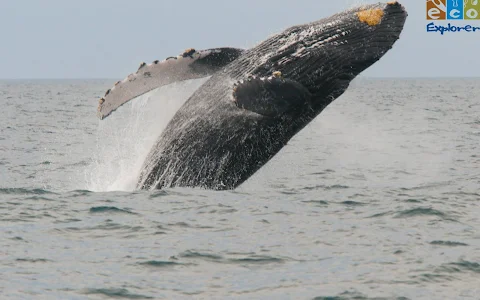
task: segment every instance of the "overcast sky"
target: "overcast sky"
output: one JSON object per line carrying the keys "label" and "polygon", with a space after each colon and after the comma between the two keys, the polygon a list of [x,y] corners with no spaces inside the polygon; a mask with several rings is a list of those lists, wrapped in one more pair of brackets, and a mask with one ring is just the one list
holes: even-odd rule
{"label": "overcast sky", "polygon": [[[182,0],[83,0],[79,1],[59,0],[0,0],[0,78],[121,78],[136,70],[141,61],[149,62],[179,54],[186,48],[192,47],[198,49],[227,46],[249,48],[269,36],[293,25],[314,21],[361,3],[372,3],[376,1],[342,0]],[[404,32],[392,50],[362,75],[372,77],[480,77],[480,32],[447,33],[443,36],[438,33],[426,33],[425,0],[402,0],[409,14]],[[455,22],[480,27],[480,20],[466,22]]]}

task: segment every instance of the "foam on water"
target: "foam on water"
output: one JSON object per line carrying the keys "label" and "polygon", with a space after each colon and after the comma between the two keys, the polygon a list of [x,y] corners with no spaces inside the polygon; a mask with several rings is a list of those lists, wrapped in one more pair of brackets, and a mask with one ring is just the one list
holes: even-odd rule
{"label": "foam on water", "polygon": [[141,96],[129,102],[120,108],[105,120],[99,121],[95,151],[92,155],[92,161],[85,173],[86,186],[88,190],[99,192],[108,191],[131,191],[135,189],[138,177],[145,159],[155,142],[176,112],[200,85],[201,86],[208,78],[191,80],[162,87]]}

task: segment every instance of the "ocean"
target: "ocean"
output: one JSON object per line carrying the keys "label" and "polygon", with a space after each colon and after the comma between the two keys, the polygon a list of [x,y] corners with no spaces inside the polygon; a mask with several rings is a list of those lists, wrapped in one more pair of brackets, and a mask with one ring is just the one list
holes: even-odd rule
{"label": "ocean", "polygon": [[171,85],[144,95],[122,107],[102,122],[96,118],[97,100],[116,80],[5,80],[0,82],[0,299],[367,299],[480,299],[480,89],[477,79],[378,79],[356,78],[347,91],[290,141],[280,153],[238,189],[231,191],[214,191],[186,188],[146,191],[135,190],[136,179],[146,155],[174,112],[203,81],[199,80]]}

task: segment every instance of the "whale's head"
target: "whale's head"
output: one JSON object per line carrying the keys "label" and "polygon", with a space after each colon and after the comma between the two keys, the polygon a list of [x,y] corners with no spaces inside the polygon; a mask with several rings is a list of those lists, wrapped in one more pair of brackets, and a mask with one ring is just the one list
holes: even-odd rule
{"label": "whale's head", "polygon": [[277,76],[281,74],[284,78],[295,81],[306,87],[316,101],[312,105],[318,110],[322,109],[345,91],[349,84],[356,76],[379,60],[393,45],[399,38],[404,26],[407,16],[405,8],[396,1],[394,2],[365,5],[345,11],[318,21],[289,28],[283,32],[267,40],[256,48],[267,49],[260,58],[261,64],[251,71],[251,75],[261,77],[272,75]]}

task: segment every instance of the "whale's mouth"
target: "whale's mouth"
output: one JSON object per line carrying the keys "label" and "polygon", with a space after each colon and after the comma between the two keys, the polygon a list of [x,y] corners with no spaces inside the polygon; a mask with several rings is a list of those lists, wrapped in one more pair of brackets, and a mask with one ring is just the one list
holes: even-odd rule
{"label": "whale's mouth", "polygon": [[312,77],[307,80],[315,83],[312,92],[323,97],[337,98],[336,91],[332,96],[329,91],[333,88],[342,93],[347,88],[349,83],[358,75],[378,61],[391,49],[402,33],[407,16],[407,12],[401,4],[395,1],[394,2],[365,5],[332,17],[337,23],[328,30],[327,45],[323,48],[318,57],[322,60],[322,72],[311,72]]}
{"label": "whale's mouth", "polygon": [[318,99],[329,99],[328,103],[320,101],[316,105],[323,107],[344,92],[354,78],[385,55],[399,38],[404,26],[407,16],[407,12],[399,2],[393,2],[364,5],[350,9],[318,21],[289,28],[281,37],[271,43],[277,43],[278,50],[269,57],[264,64],[253,71],[253,75],[261,77],[280,71],[284,77],[302,83]]}

